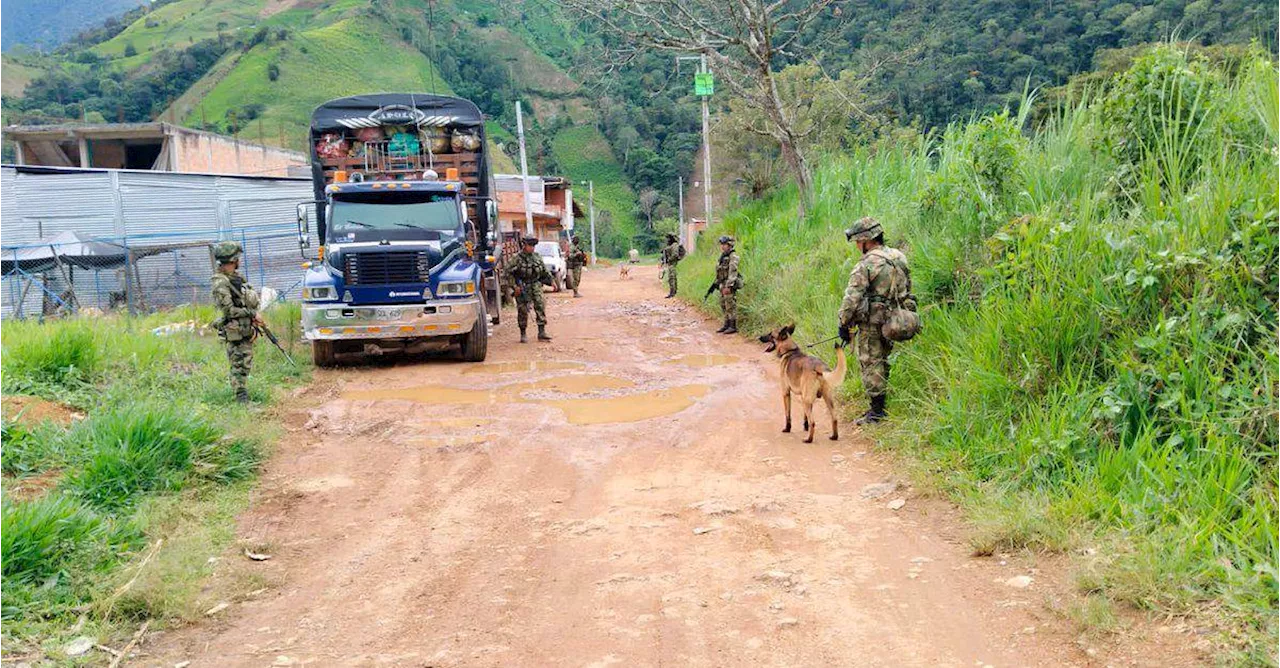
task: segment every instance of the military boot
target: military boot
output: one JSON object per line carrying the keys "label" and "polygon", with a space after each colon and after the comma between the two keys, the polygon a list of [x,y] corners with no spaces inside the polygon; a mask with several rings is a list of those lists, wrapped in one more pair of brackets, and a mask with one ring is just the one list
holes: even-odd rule
{"label": "military boot", "polygon": [[545,325],[539,325],[538,328],[537,339],[540,341],[550,341],[553,339],[546,332]]}
{"label": "military boot", "polygon": [[738,331],[736,325],[736,318],[728,320],[727,324],[727,328],[721,333],[725,334],[736,334]]}
{"label": "military boot", "polygon": [[249,396],[246,389],[240,388],[236,390],[235,396],[237,402],[242,404],[249,403]]}
{"label": "military boot", "polygon": [[672,298],[676,296],[676,292],[675,290],[671,290],[668,295],[664,298],[668,299]]}
{"label": "military boot", "polygon": [[520,336],[519,343],[527,343],[527,336],[525,328],[520,328]]}
{"label": "military boot", "polygon": [[870,409],[861,417],[856,420],[855,424],[859,425],[874,424],[881,422],[887,418],[887,413],[885,408],[886,396],[884,395],[870,397]]}
{"label": "military boot", "polygon": [[730,320],[726,317],[722,325],[715,333],[724,333],[730,326]]}
{"label": "military boot", "polygon": [[582,296],[581,295],[577,289],[575,288],[573,293],[573,297],[575,298],[579,298]]}

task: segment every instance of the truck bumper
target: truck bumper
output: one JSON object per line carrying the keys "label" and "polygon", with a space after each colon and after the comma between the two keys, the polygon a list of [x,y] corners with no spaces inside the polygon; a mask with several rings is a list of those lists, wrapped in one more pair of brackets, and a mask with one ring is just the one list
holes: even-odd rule
{"label": "truck bumper", "polygon": [[470,299],[436,300],[414,304],[355,306],[343,304],[307,304],[303,306],[301,318],[305,339],[312,340],[392,339],[459,335],[468,333],[475,326],[480,308],[479,297]]}

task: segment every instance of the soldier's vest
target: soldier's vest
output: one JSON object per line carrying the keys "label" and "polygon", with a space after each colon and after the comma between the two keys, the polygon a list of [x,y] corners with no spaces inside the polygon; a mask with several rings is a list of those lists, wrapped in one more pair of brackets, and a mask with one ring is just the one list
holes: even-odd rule
{"label": "soldier's vest", "polygon": [[[250,309],[256,311],[260,305],[260,298],[256,290],[241,277],[237,275],[228,278],[233,306]],[[234,342],[252,338],[257,334],[251,317],[229,318],[222,323],[221,329],[224,339],[230,342]]]}
{"label": "soldier's vest", "polygon": [[922,330],[922,322],[915,308],[915,299],[911,292],[911,284],[909,268],[897,253],[880,252],[876,255],[881,258],[884,264],[880,272],[873,281],[874,292],[868,295],[870,324],[879,325],[882,336],[893,341],[905,341],[913,338]]}
{"label": "soldier's vest", "polygon": [[[717,264],[717,274],[716,272],[717,283],[723,285],[728,278],[731,262],[734,252],[722,253]],[[741,290],[744,284],[740,270],[732,284],[727,286],[734,292]]]}

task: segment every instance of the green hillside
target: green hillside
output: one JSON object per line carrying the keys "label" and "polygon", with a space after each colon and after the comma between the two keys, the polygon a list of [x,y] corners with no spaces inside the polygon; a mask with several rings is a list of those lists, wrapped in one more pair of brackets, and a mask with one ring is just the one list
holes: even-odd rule
{"label": "green hillside", "polygon": [[[293,33],[287,40],[257,47],[245,54],[200,99],[187,101],[188,107],[175,110],[186,125],[199,126],[201,120],[226,127],[229,120],[240,126],[239,133],[247,138],[256,137],[259,122],[265,128],[263,134],[278,138],[280,128],[285,128],[284,145],[301,151],[306,145],[306,128],[314,107],[332,98],[363,93],[389,91],[436,91],[442,94],[452,94],[452,89],[441,79],[427,58],[404,44],[384,25],[368,17],[340,19],[325,27]],[[386,58],[389,49],[400,55],[391,61]],[[268,75],[274,65],[278,73],[275,81]]]}

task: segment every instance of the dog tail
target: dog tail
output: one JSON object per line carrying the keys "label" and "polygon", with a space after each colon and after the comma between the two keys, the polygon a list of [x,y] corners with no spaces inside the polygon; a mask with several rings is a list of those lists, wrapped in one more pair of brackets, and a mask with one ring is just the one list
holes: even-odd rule
{"label": "dog tail", "polygon": [[846,346],[842,346],[837,349],[837,362],[835,370],[823,374],[824,381],[832,388],[837,388],[842,385],[846,377],[847,371]]}

